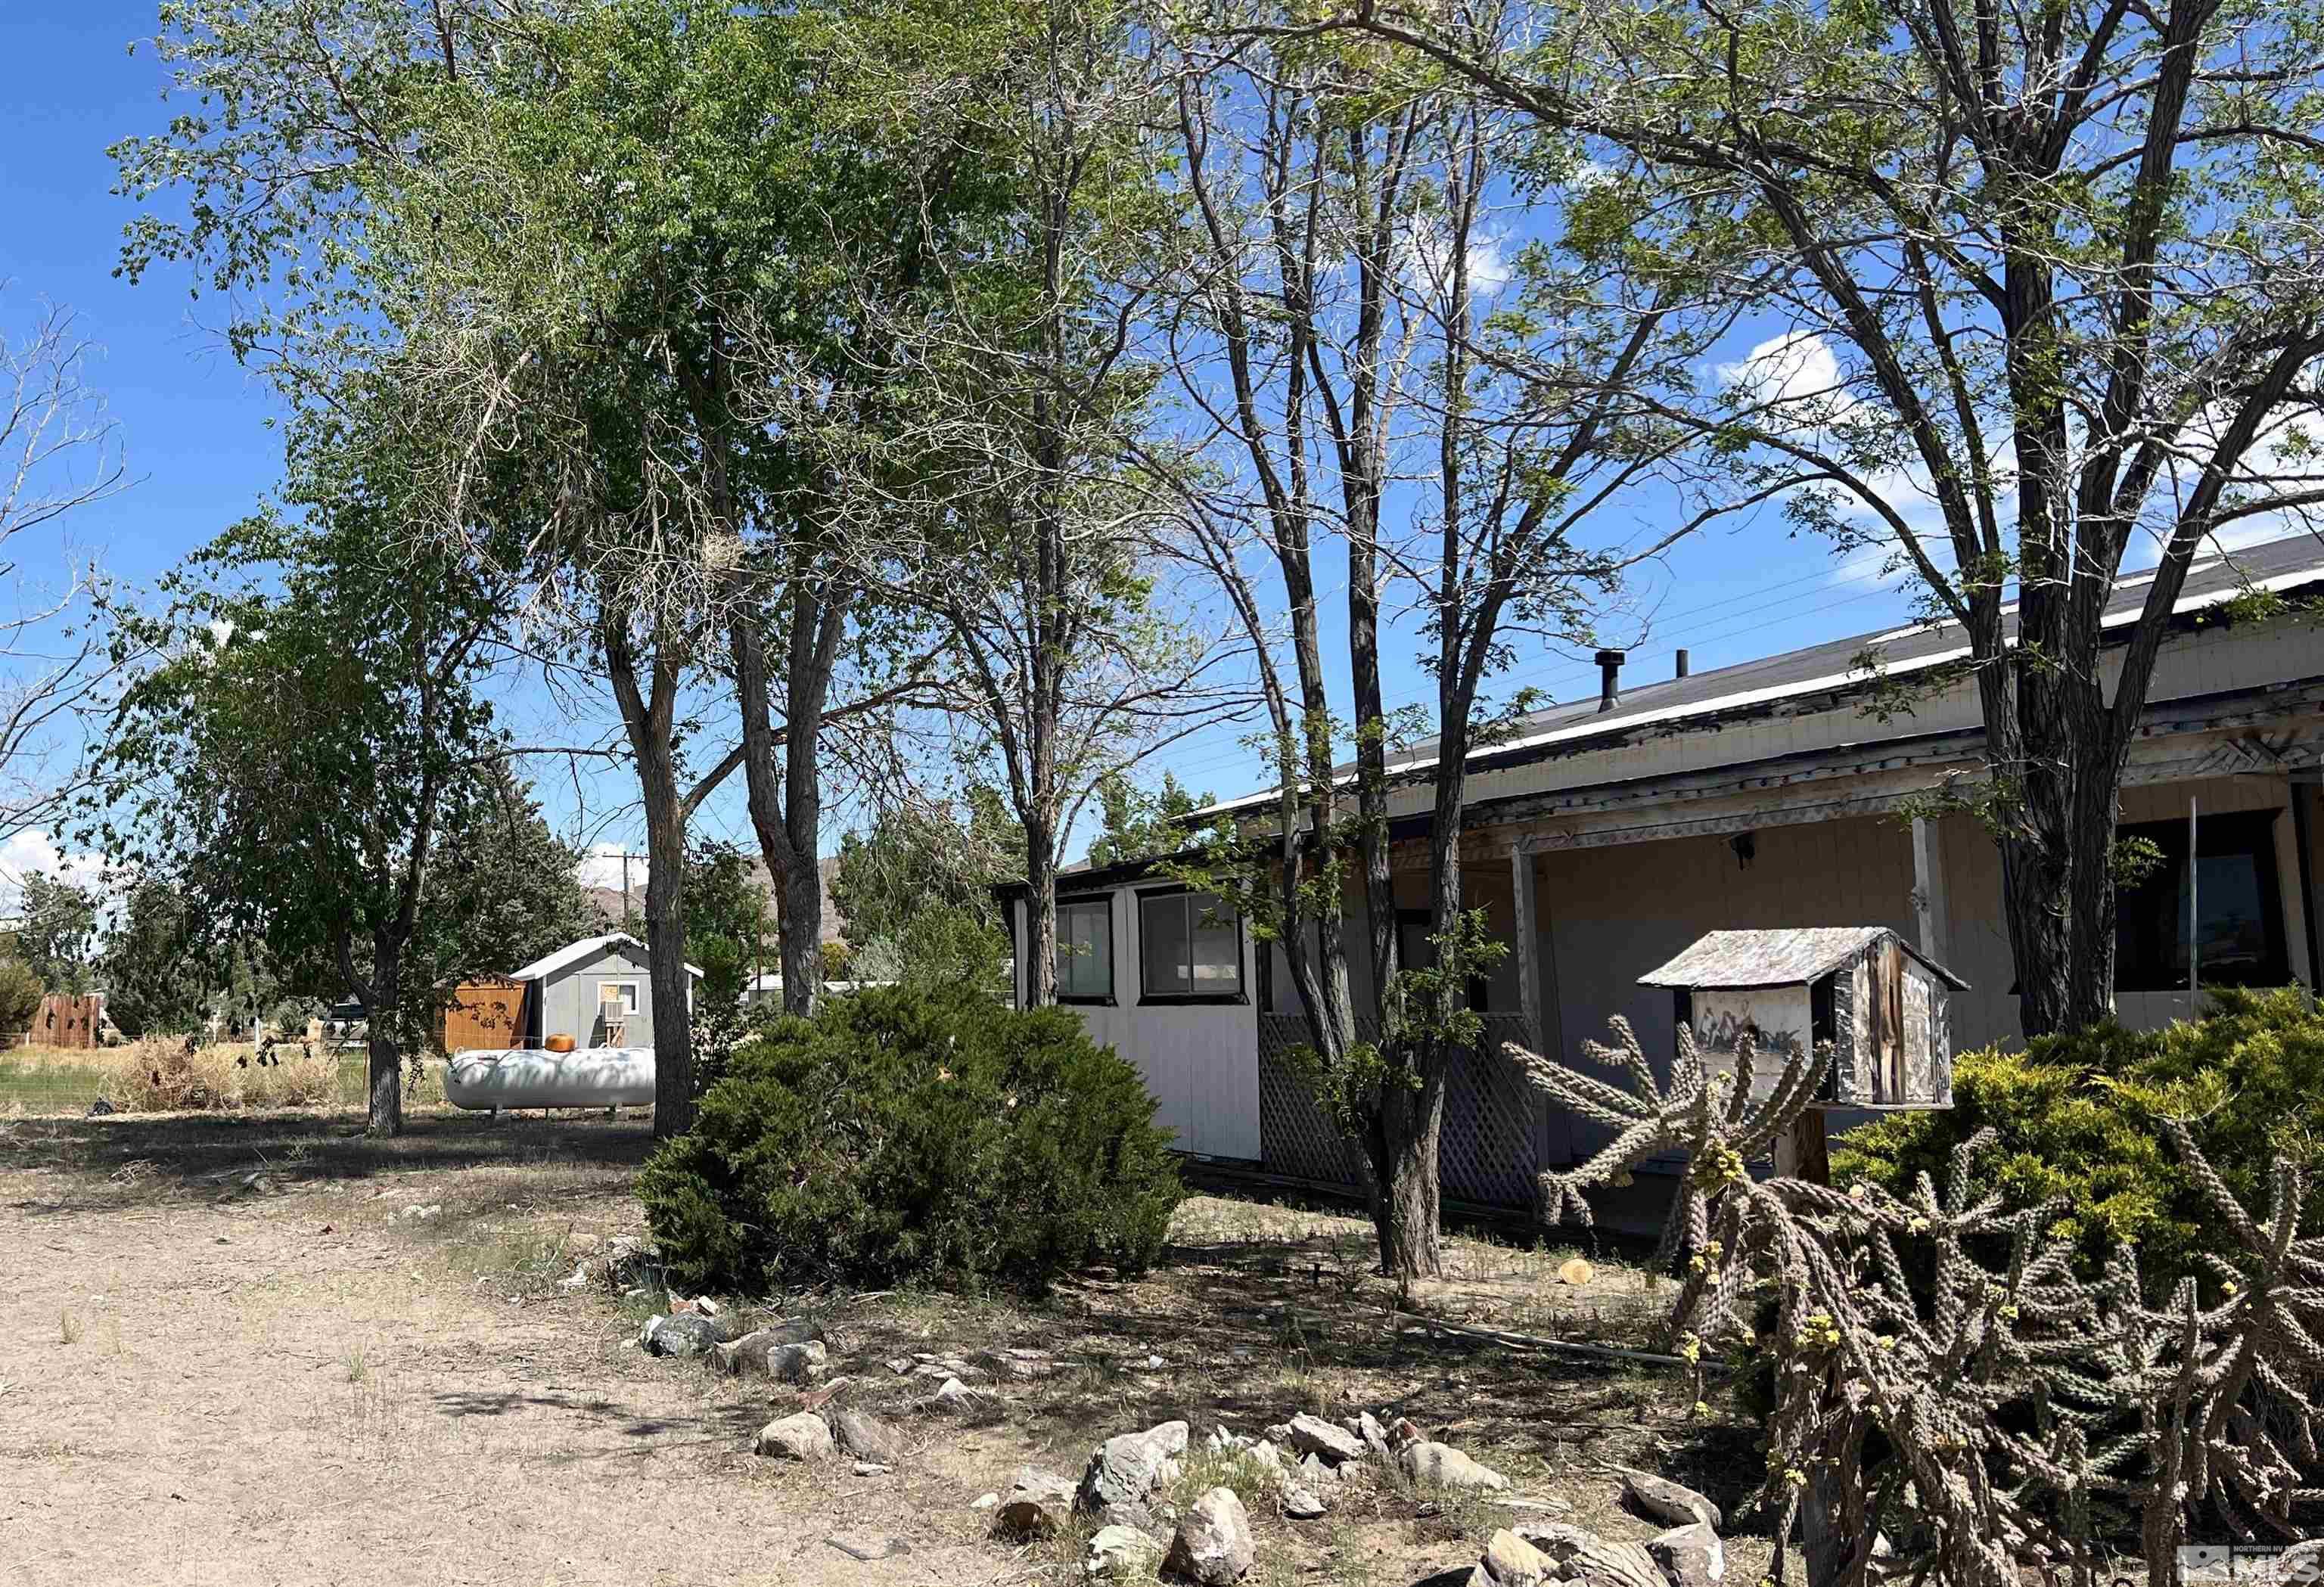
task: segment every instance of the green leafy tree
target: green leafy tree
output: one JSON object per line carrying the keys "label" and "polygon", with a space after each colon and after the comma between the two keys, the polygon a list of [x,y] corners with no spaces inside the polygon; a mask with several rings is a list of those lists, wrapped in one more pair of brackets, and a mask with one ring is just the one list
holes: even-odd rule
{"label": "green leafy tree", "polygon": [[[2312,525],[2324,496],[2313,435],[2324,347],[2324,169],[2314,134],[2324,75],[2312,15],[2261,6],[2072,0],[2023,12],[1940,0],[1868,6],[1758,2],[1683,13],[1647,4],[1512,10],[1487,26],[1402,5],[1364,8],[1343,23],[1397,42],[1534,118],[1545,143],[1589,160],[1599,236],[1609,257],[1709,237],[1729,260],[1756,263],[1766,339],[1732,374],[1666,410],[1731,450],[1816,479],[1785,499],[1791,521],[1911,574],[1931,620],[1960,625],[1968,652],[1958,668],[1886,680],[1906,697],[1970,678],[1984,724],[1984,787],[1962,795],[1997,839],[2024,1034],[2072,1033],[2107,1020],[2114,990],[2116,793],[2190,567],[2218,538],[2278,522]],[[2119,579],[2152,551],[2156,564],[2127,623],[2107,615]]]}
{"label": "green leafy tree", "polygon": [[465,803],[466,819],[446,830],[427,884],[412,952],[413,973],[433,985],[472,976],[501,973],[603,929],[599,910],[578,875],[581,853],[557,836],[530,789],[504,759],[485,759],[475,764],[473,797]]}
{"label": "green leafy tree", "polygon": [[959,807],[906,807],[882,812],[868,833],[844,835],[832,890],[835,903],[848,922],[849,971],[853,979],[927,985],[964,983],[995,990],[1005,983],[1010,941],[993,889],[1021,873],[1022,833],[997,789],[971,786]]}
{"label": "green leafy tree", "polygon": [[170,883],[204,943],[257,942],[298,987],[352,996],[365,1007],[370,1035],[369,1126],[377,1134],[401,1130],[403,1051],[423,1038],[437,1006],[430,950],[446,937],[427,912],[438,871],[445,836],[489,818],[496,780],[484,772],[500,746],[476,685],[487,638],[506,617],[501,593],[464,559],[396,545],[407,500],[396,451],[321,450],[302,458],[303,522],[266,512],[233,529],[167,582],[171,604],[159,616],[121,614],[122,645],[155,657],[125,687],[96,763],[88,835],[122,867]]}
{"label": "green leafy tree", "polygon": [[50,992],[79,996],[92,989],[97,917],[97,899],[87,888],[39,872],[30,872],[21,881],[21,919],[15,932],[16,955],[30,967]]}
{"label": "green leafy tree", "polygon": [[106,1010],[117,1027],[129,1038],[193,1032],[214,1012],[254,1010],[279,1001],[280,985],[261,944],[244,939],[221,939],[201,930],[187,899],[167,881],[146,877],[130,888],[100,951],[96,972],[106,996]]}
{"label": "green leafy tree", "polygon": [[43,991],[39,975],[22,961],[10,957],[0,957],[0,1035],[14,1038],[29,1030],[42,1001]]}
{"label": "green leafy tree", "polygon": [[1160,786],[1150,790],[1139,787],[1127,774],[1116,772],[1100,780],[1096,789],[1102,825],[1101,835],[1092,844],[1086,856],[1091,864],[1102,866],[1176,853],[1190,846],[1195,835],[1185,818],[1213,802],[1211,793],[1191,794],[1178,783],[1174,773],[1166,770]]}

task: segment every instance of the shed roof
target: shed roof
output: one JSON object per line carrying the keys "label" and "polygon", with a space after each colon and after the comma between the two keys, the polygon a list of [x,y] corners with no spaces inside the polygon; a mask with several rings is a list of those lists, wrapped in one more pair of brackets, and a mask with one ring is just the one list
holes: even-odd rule
{"label": "shed roof", "polygon": [[[615,931],[580,940],[555,951],[511,973],[509,980],[521,982],[544,979],[592,959],[615,944],[625,945],[645,951],[645,945],[629,933]],[[705,973],[701,968],[689,963],[685,966],[692,976],[701,978]]]}
{"label": "shed roof", "polygon": [[1957,989],[1969,983],[1922,954],[1888,927],[1863,927],[1717,930],[1705,935],[1671,961],[1638,979],[1641,985],[1677,988],[1748,988],[1795,984],[1814,981],[1855,959],[1876,944],[1893,937],[1906,953]]}

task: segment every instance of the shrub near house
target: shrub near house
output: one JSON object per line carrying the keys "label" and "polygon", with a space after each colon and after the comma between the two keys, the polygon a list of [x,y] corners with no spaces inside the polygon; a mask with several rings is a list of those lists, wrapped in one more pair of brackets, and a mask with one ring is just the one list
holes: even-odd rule
{"label": "shrub near house", "polygon": [[2162,1294],[2217,1243],[2205,1228],[2211,1215],[2155,1124],[2158,1115],[2181,1117],[2236,1197],[2249,1208],[2268,1205],[2270,1163],[2281,1154],[2310,1169],[2307,1224],[2324,1216],[2324,1020],[2300,987],[2267,991],[2222,988],[2209,994],[2206,1017],[2146,1033],[2106,1025],[2078,1036],[2038,1038],[2019,1053],[1989,1048],[1957,1058],[1951,1111],[1895,1115],[1836,1140],[1831,1156],[1834,1184],[1867,1177],[1904,1196],[1924,1171],[1941,1186],[1950,1178],[1951,1151],[1978,1130],[1992,1128],[1999,1139],[1979,1159],[1978,1190],[1998,1192],[2012,1207],[2067,1198],[2058,1232],[2074,1238],[2089,1273],[2118,1245],[2135,1243],[2151,1293]]}
{"label": "shrub near house", "polygon": [[1149,1096],[1134,1067],[1090,1040],[1071,1011],[1005,1010],[973,993],[872,989],[831,1001],[812,1020],[788,1019],[735,1054],[726,1077],[706,1093],[694,1130],[658,1149],[640,1177],[648,1219],[673,1271],[686,1281],[752,1292],[809,1283],[993,1285],[1038,1290],[1064,1273],[1099,1263],[1139,1271],[1156,1260],[1182,1191]]}

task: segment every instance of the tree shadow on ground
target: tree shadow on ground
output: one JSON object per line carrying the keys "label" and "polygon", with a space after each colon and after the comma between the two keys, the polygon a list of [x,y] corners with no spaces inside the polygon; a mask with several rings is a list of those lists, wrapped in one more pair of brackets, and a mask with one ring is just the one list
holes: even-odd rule
{"label": "tree shadow on ground", "polygon": [[[0,1167],[72,1176],[72,1187],[60,1198],[43,1196],[19,1204],[28,1213],[120,1208],[207,1195],[218,1200],[295,1186],[328,1188],[385,1176],[497,1167],[558,1166],[626,1174],[640,1167],[652,1148],[650,1116],[638,1112],[609,1121],[600,1114],[488,1115],[429,1112],[410,1115],[402,1136],[383,1140],[364,1135],[359,1113],[304,1112],[256,1114],[123,1115],[78,1120],[18,1120],[0,1123]],[[265,1176],[257,1186],[242,1185],[253,1173]]]}
{"label": "tree shadow on ground", "polygon": [[[1510,1470],[1598,1471],[1609,1465],[1642,1464],[1700,1489],[1732,1513],[1757,1484],[1757,1433],[1729,1416],[1696,1416],[1683,1374],[1673,1369],[1508,1345],[1432,1329],[1395,1309],[1389,1287],[1344,1261],[1344,1240],[1330,1233],[1320,1238],[1201,1239],[1173,1246],[1156,1272],[1136,1278],[1088,1275],[1038,1300],[921,1298],[904,1307],[872,1302],[834,1319],[835,1370],[850,1374],[866,1405],[900,1415],[940,1379],[894,1374],[886,1362],[924,1352],[966,1357],[989,1347],[1032,1347],[1056,1357],[1060,1370],[1033,1382],[1002,1385],[1010,1420],[1066,1470],[1103,1436],[1176,1418],[1189,1421],[1198,1438],[1218,1425],[1249,1435],[1306,1411],[1337,1421],[1360,1408],[1400,1416]],[[1633,1310],[1611,1318],[1597,1336],[1642,1345],[1645,1315]]]}

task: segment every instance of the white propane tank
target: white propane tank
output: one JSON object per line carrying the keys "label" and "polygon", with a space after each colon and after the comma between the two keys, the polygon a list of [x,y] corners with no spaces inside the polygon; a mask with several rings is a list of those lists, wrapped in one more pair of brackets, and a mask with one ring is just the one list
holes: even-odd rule
{"label": "white propane tank", "polygon": [[560,1053],[527,1049],[466,1050],[448,1057],[445,1073],[445,1097],[455,1106],[467,1110],[638,1107],[654,1103],[656,1065],[650,1047],[605,1047]]}

